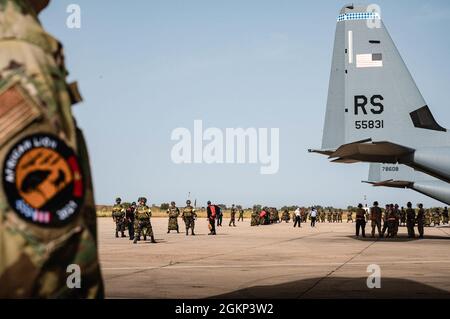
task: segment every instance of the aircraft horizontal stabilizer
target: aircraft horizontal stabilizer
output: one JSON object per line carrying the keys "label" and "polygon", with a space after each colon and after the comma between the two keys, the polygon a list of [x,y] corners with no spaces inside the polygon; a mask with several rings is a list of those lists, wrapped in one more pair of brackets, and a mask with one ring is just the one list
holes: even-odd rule
{"label": "aircraft horizontal stabilizer", "polygon": [[399,188],[412,188],[414,184],[414,183],[410,181],[392,180],[385,180],[387,181],[373,182],[368,181],[364,181],[362,182],[370,184],[376,187],[382,186],[386,187]]}
{"label": "aircraft horizontal stabilizer", "polygon": [[324,155],[329,156],[334,152],[336,151],[334,150],[322,150],[308,149],[308,152],[311,153],[318,153]]}
{"label": "aircraft horizontal stabilizer", "polygon": [[329,156],[330,159],[334,159],[331,162],[342,163],[369,162],[374,163],[398,163],[401,158],[403,160],[414,153],[414,149],[397,144],[385,141],[376,142],[372,142],[371,139],[364,140],[342,145],[334,151],[328,150],[309,150],[309,151]]}
{"label": "aircraft horizontal stabilizer", "polygon": [[356,142],[340,146],[336,151],[329,155],[330,159],[337,158],[333,162],[347,163],[362,162],[385,163],[398,163],[400,159],[404,159],[413,154],[415,150],[407,147],[386,141],[376,142],[371,142],[369,139],[361,142]]}

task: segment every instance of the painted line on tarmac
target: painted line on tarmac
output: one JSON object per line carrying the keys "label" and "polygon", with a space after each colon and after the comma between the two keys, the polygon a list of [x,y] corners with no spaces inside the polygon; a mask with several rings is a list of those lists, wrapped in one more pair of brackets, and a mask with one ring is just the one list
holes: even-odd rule
{"label": "painted line on tarmac", "polygon": [[[267,264],[229,265],[166,265],[162,268],[179,269],[206,268],[238,268],[273,267],[287,267],[330,266],[339,266],[343,265],[342,261],[341,263],[300,263],[278,264]],[[418,265],[423,264],[450,264],[450,260],[428,260],[424,261],[420,260],[413,260],[411,261],[395,261],[377,262],[373,261],[363,262],[353,262],[345,263],[346,266],[364,266],[375,263],[379,265],[387,265],[410,264],[414,264]],[[102,267],[102,269],[107,271],[112,270],[144,270],[159,269],[163,267],[159,266],[147,266],[145,267]]]}
{"label": "painted line on tarmac", "polygon": [[336,268],[331,271],[326,275],[318,280],[310,287],[301,293],[297,298],[298,299],[303,297],[318,286],[321,282],[335,273],[345,266],[349,264],[356,258],[362,254],[365,251],[375,244],[379,240],[376,240],[365,247],[356,254],[351,257],[346,261],[337,266]]}

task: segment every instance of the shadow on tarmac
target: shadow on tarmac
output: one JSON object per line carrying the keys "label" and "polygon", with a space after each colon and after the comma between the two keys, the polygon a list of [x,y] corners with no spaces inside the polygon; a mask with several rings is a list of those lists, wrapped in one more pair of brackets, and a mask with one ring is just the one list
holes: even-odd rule
{"label": "shadow on tarmac", "polygon": [[209,299],[312,299],[346,299],[350,298],[363,299],[367,298],[372,299],[403,299],[416,298],[420,299],[425,298],[450,299],[450,292],[411,280],[395,278],[381,278],[381,288],[369,289],[366,284],[367,278],[365,277],[356,278],[340,277],[329,277],[327,278],[313,278],[289,282],[277,285],[255,286],[211,297]]}
{"label": "shadow on tarmac", "polygon": [[391,242],[406,242],[413,241],[434,240],[450,240],[450,237],[448,236],[425,235],[423,239],[419,239],[416,234],[416,238],[408,238],[405,234],[405,236],[401,235],[397,237],[393,238],[380,238],[376,235],[373,239],[370,234],[369,236],[367,233],[365,238],[361,236],[357,237],[354,235],[350,235],[346,237],[352,239],[353,239],[361,241],[365,241],[370,242],[370,241]]}

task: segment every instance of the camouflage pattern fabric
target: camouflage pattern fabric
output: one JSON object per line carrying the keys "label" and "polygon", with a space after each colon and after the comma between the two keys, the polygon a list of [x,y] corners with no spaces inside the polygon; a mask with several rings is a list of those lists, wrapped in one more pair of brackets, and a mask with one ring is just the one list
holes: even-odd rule
{"label": "camouflage pattern fabric", "polygon": [[350,210],[348,213],[347,211],[347,223],[351,221],[353,224],[353,214]]}
{"label": "camouflage pattern fabric", "polygon": [[182,217],[185,223],[186,229],[186,233],[188,233],[188,230],[191,229],[192,233],[194,232],[195,224],[195,219],[196,215],[195,210],[192,206],[187,206],[183,209],[182,216]]}
{"label": "camouflage pattern fabric", "polygon": [[[0,185],[0,298],[100,298],[104,295],[102,278],[97,255],[96,213],[91,180],[88,155],[82,133],[76,126],[70,106],[76,102],[73,87],[66,83],[67,72],[64,65],[64,57],[61,44],[44,30],[28,1],[22,0],[0,0],[0,163],[2,173],[6,172],[6,159],[10,151],[26,138],[41,136],[54,136],[53,143],[58,139],[57,145],[65,148],[67,152],[74,152],[80,167],[76,170],[69,168],[78,175],[69,176],[59,169],[59,178],[54,180],[53,190],[45,186],[45,195],[61,195],[60,189],[69,183],[76,183],[78,195],[83,193],[82,199],[66,222],[60,217],[61,223],[52,227],[44,227],[43,223],[53,222],[54,212],[46,211],[39,213],[39,205],[27,204],[27,198],[37,204],[41,184],[46,183],[55,170],[57,161],[68,163],[61,152],[51,152],[49,148],[42,148],[49,156],[45,158],[38,158],[43,154],[38,152],[35,158],[39,163],[29,162],[27,184],[18,189],[20,200],[33,214],[33,219],[26,219],[27,215],[20,215],[17,207],[11,207],[11,194],[7,193],[3,179]],[[81,272],[81,288],[69,288],[66,283],[68,276],[67,267],[73,264],[79,265]],[[42,196],[45,204],[53,197]],[[44,161],[47,169],[37,169],[37,165],[43,165]],[[48,162],[52,155],[56,155],[56,160]],[[25,165],[14,168],[25,170]],[[36,143],[32,145],[36,151]],[[36,195],[33,199],[30,194]]]}
{"label": "camouflage pattern fabric", "polygon": [[144,237],[148,236],[152,237],[153,236],[153,232],[151,222],[150,220],[151,216],[151,209],[146,205],[141,205],[141,204],[137,206],[135,214],[136,227],[135,228],[135,238],[140,238],[141,235],[145,236]]}
{"label": "camouflage pattern fabric", "polygon": [[178,208],[176,207],[171,207],[167,210],[168,216],[169,214],[168,226],[168,230],[177,230],[179,229],[178,222],[178,217],[180,213]]}
{"label": "camouflage pattern fabric", "polygon": [[115,204],[112,209],[112,217],[115,223],[116,227],[115,226],[116,236],[117,236],[119,231],[120,232],[121,232],[123,236],[126,226],[125,213],[125,209],[123,205],[121,204]]}
{"label": "camouflage pattern fabric", "polygon": [[255,210],[255,211],[252,212],[251,219],[251,226],[258,226],[259,224],[259,212]]}

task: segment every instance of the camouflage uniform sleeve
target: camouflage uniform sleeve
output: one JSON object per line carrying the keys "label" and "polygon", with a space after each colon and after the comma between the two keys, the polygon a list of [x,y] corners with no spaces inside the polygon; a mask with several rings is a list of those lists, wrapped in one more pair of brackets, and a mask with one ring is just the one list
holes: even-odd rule
{"label": "camouflage uniform sleeve", "polygon": [[[29,3],[24,0],[1,0],[0,5],[0,134],[0,165],[3,173],[0,188],[0,298],[58,298],[62,297],[91,298],[103,296],[103,286],[97,254],[96,227],[96,216],[87,151],[81,131],[77,129],[71,110],[71,94],[65,79],[67,74],[64,64],[64,58],[61,44],[44,31]],[[68,266],[74,264],[80,267],[81,288],[70,289],[66,283]]]}

